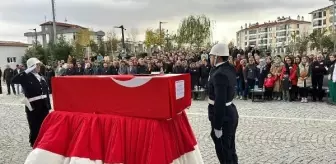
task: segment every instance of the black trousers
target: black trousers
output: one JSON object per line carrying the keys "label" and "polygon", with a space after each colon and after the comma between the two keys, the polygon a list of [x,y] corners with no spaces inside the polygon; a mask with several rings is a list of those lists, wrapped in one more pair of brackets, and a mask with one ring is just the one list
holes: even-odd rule
{"label": "black trousers", "polygon": [[[230,115],[234,117],[229,118],[229,121],[224,122],[222,127],[223,135],[219,138],[218,139],[215,135],[213,125],[211,128],[211,132],[210,134],[213,141],[214,142],[217,156],[220,162],[220,164],[238,164],[238,157],[236,152],[235,141],[235,137],[236,131],[238,124],[238,114],[235,105],[231,105],[229,111]],[[212,124],[212,120],[211,123]]]}
{"label": "black trousers", "polygon": [[301,99],[302,98],[307,98],[308,96],[308,88],[306,87],[300,87],[299,90]]}
{"label": "black trousers", "polygon": [[49,110],[45,109],[41,110],[37,109],[35,109],[32,111],[31,111],[26,107],[25,106],[25,110],[27,117],[28,123],[30,131],[29,136],[29,140],[31,147],[33,147],[35,142],[37,138],[42,124],[44,120],[49,113]]}
{"label": "black trousers", "polygon": [[265,87],[265,91],[264,95],[265,99],[270,100],[271,100],[273,96],[272,97],[273,93],[273,87]]}
{"label": "black trousers", "polygon": [[1,77],[0,80],[0,94],[2,94],[2,90]]}
{"label": "black trousers", "polygon": [[312,89],[313,87],[312,96],[313,100],[316,100],[316,97],[320,100],[324,99],[323,98],[323,91],[322,89],[324,76],[322,75],[314,75],[316,76],[312,76]]}
{"label": "black trousers", "polygon": [[13,82],[12,84],[10,80],[6,80],[7,89],[7,93],[10,94],[11,94],[11,92],[10,88],[12,88],[13,93],[16,94],[16,91]]}
{"label": "black trousers", "polygon": [[298,87],[296,85],[292,85],[290,91],[289,89],[290,96],[290,100],[295,101],[293,100],[297,100],[298,96]]}

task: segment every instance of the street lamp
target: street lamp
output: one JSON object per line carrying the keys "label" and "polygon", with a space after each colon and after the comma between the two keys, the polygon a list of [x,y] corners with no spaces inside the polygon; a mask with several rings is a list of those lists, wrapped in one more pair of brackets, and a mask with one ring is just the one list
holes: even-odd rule
{"label": "street lamp", "polygon": [[159,29],[160,35],[160,39],[162,35],[162,24],[166,24],[168,22],[161,22],[160,20],[159,25]]}
{"label": "street lamp", "polygon": [[30,29],[28,30],[33,30],[34,31],[35,39],[35,45],[37,48],[37,32],[35,27],[34,29]]}
{"label": "street lamp", "polygon": [[335,14],[336,0],[328,0],[332,2],[333,2],[332,10],[333,12],[333,22],[332,26],[333,34],[333,46],[334,44],[333,48],[334,54],[336,49],[336,45],[335,41],[336,43],[335,39],[336,41],[335,36]]}
{"label": "street lamp", "polygon": [[124,51],[126,50],[125,42],[124,37],[124,31],[126,30],[123,25],[119,26],[114,26],[114,28],[120,28],[122,33],[122,43]]}

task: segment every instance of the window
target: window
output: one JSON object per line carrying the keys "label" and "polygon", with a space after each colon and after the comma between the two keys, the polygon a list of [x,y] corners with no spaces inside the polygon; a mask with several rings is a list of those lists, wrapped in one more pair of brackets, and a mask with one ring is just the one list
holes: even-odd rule
{"label": "window", "polygon": [[326,23],[326,19],[323,19],[323,25],[327,24]]}
{"label": "window", "polygon": [[323,16],[326,16],[326,11],[323,11]]}
{"label": "window", "polygon": [[16,63],[16,57],[7,57],[7,63]]}
{"label": "window", "polygon": [[297,24],[297,28],[301,27],[300,26],[300,24]]}
{"label": "window", "polygon": [[250,29],[249,34],[256,34],[257,32],[257,30],[251,30]]}

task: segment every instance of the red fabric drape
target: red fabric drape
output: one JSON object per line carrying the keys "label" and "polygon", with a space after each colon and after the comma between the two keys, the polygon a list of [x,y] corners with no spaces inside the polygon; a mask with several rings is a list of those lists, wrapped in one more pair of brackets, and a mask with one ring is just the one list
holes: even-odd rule
{"label": "red fabric drape", "polygon": [[92,160],[102,160],[106,163],[146,164],[168,164],[179,157],[186,153],[194,150],[194,147],[197,143],[184,111],[177,117],[171,120],[158,120],[109,115],[103,115],[82,113],[64,112],[58,112],[56,111],[49,114],[42,126],[37,140],[34,147],[42,149],[68,157],[75,157],[88,158]]}

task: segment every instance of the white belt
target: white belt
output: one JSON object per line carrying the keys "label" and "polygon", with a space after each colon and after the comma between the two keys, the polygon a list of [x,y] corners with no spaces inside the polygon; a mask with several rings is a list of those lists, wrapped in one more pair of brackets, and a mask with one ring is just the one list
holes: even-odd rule
{"label": "white belt", "polygon": [[31,105],[30,102],[31,102],[47,98],[47,95],[41,95],[39,96],[34,97],[27,99],[29,98],[24,98],[22,102],[26,107],[27,105],[27,108],[31,111],[33,111],[34,110]]}
{"label": "white belt", "polygon": [[[208,99],[208,103],[211,105],[214,105],[214,100]],[[224,105],[228,106],[232,105],[232,100],[231,102],[228,102]]]}
{"label": "white belt", "polygon": [[29,102],[37,101],[38,100],[47,98],[47,95],[42,95],[34,97],[28,99]]}

